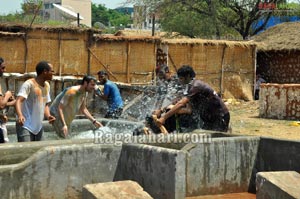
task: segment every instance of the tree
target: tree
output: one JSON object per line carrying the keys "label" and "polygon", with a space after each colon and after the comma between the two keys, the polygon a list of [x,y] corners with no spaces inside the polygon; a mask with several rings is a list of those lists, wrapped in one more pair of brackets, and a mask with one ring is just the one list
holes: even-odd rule
{"label": "tree", "polygon": [[107,9],[104,5],[98,4],[100,5],[92,4],[92,24],[96,24],[94,23],[99,22],[102,24],[103,24],[108,27],[111,26],[120,27],[120,24],[125,27],[129,24],[131,23],[130,15],[121,13],[115,10],[109,9]]}
{"label": "tree", "polygon": [[35,14],[35,12],[39,9],[40,9],[41,6],[43,2],[42,0],[23,0],[23,3],[21,3],[21,7],[23,12],[23,14],[28,15],[33,14],[31,15]]}
{"label": "tree", "polygon": [[[259,9],[260,0],[251,0],[237,1],[233,0],[229,1],[225,0],[220,0],[221,5],[224,9],[225,12],[221,12],[220,15],[219,20],[227,26],[232,28],[239,32],[241,36],[245,39],[250,36],[257,34],[260,31],[264,29],[268,22],[271,16],[274,15],[274,10],[270,9],[262,9],[264,10]],[[253,25],[260,19],[264,19],[264,22],[260,25],[254,28],[253,29]],[[269,0],[267,4],[272,4],[276,5],[280,0]]]}
{"label": "tree", "polygon": [[[258,8],[262,0],[154,0],[127,0],[126,3],[137,4],[141,4],[145,5],[155,12],[159,12],[161,15],[162,28],[171,31],[175,31],[192,37],[196,37],[213,33],[215,37],[219,38],[224,35],[237,33],[244,39],[257,33],[265,28],[271,16],[273,16],[275,12],[271,9],[266,9],[262,10]],[[268,0],[268,4],[276,5],[278,3],[285,3],[285,0]],[[258,26],[254,27],[258,20],[263,20],[263,23]],[[199,26],[197,27],[191,27],[185,22],[189,22],[190,26]],[[185,32],[189,30],[189,34]]]}
{"label": "tree", "polygon": [[23,12],[23,13],[25,20],[28,16],[30,19],[27,19],[30,21],[30,25],[31,27],[36,18],[38,18],[39,22],[41,22],[41,18],[39,14],[40,14],[40,8],[42,7],[43,3],[43,1],[41,0],[23,0],[23,3],[21,5]]}

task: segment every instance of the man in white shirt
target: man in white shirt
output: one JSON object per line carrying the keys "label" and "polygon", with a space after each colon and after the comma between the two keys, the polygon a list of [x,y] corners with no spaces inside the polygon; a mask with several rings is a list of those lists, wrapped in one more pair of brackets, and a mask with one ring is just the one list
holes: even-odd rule
{"label": "man in white shirt", "polygon": [[43,131],[43,127],[42,122],[45,116],[51,124],[55,119],[55,117],[51,115],[48,106],[51,101],[50,96],[50,85],[48,81],[52,80],[53,74],[54,73],[52,64],[46,61],[42,61],[37,64],[36,69],[37,77],[26,80],[22,85],[17,95],[16,104],[16,111],[18,117],[16,123],[16,129],[19,142],[32,141],[38,141],[42,140]]}

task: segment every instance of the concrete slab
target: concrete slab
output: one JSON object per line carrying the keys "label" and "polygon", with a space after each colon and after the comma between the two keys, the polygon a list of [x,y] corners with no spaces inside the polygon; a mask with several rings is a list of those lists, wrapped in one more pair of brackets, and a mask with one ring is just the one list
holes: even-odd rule
{"label": "concrete slab", "polygon": [[234,193],[226,194],[210,195],[199,196],[189,197],[184,198],[186,199],[256,199],[256,195],[251,193],[245,192],[243,193]]}
{"label": "concrete slab", "polygon": [[83,187],[83,193],[82,198],[85,199],[119,199],[119,198],[126,199],[152,199],[152,197],[146,192],[143,189],[138,183],[130,180],[125,180],[127,181],[121,181],[102,183],[92,184],[88,184]]}
{"label": "concrete slab", "polygon": [[257,194],[257,199],[300,199],[300,174],[294,171],[280,171],[278,172],[261,172],[257,173],[256,184],[257,191],[256,196]]}
{"label": "concrete slab", "polygon": [[192,196],[209,195],[233,193],[247,192],[258,149],[259,143],[259,137],[240,137],[232,138],[214,138],[210,144],[197,144],[195,148],[190,149],[188,153],[186,174],[187,190],[186,196],[190,197]]}

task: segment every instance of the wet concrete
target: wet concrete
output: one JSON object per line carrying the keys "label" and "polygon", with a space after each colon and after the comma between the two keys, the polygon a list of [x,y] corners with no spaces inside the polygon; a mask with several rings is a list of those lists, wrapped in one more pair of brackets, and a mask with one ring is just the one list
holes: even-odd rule
{"label": "wet concrete", "polygon": [[[205,142],[201,139],[194,143],[183,136],[188,134],[179,134],[176,140],[169,139],[171,135],[160,137],[155,137],[155,143],[141,137],[140,142],[133,142],[124,139],[117,145],[110,143],[95,144],[95,139],[62,140],[20,143],[13,143],[0,145],[0,186],[2,198],[81,198],[82,188],[85,184],[126,180],[132,180],[138,182],[153,198],[166,199],[220,198],[249,199],[255,198],[255,182],[257,171],[273,171],[292,170],[299,171],[300,142],[260,137],[230,135],[207,131],[201,131],[212,137]],[[77,129],[90,128],[90,121],[80,121],[76,125]],[[122,129],[124,126],[121,121],[115,125]],[[118,133],[122,133],[121,129]]]}

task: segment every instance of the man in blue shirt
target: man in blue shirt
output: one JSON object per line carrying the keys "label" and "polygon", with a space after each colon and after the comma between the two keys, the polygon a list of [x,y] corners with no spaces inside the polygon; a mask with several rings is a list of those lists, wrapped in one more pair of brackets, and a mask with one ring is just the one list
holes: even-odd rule
{"label": "man in blue shirt", "polygon": [[108,79],[108,75],[106,71],[100,71],[96,74],[98,74],[98,79],[101,85],[104,85],[104,93],[100,92],[100,89],[98,90],[99,92],[96,92],[97,95],[104,100],[106,100],[108,105],[108,110],[105,116],[105,118],[107,118],[118,119],[122,113],[123,109],[123,101],[119,90],[116,84]]}

